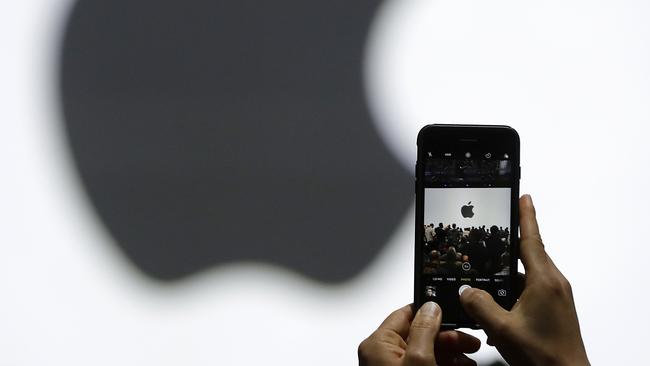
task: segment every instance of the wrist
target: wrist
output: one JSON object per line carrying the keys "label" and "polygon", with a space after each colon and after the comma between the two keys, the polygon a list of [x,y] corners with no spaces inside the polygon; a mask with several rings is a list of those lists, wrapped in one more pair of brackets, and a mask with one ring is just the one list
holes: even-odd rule
{"label": "wrist", "polygon": [[536,365],[543,366],[590,366],[590,363],[585,353],[579,355],[571,354],[559,354],[557,353],[553,355],[546,354],[545,356],[537,355],[540,357],[532,357],[537,360],[533,363]]}
{"label": "wrist", "polygon": [[557,366],[590,366],[590,363],[586,355],[579,355],[581,356],[569,357],[565,359],[560,362],[556,363]]}

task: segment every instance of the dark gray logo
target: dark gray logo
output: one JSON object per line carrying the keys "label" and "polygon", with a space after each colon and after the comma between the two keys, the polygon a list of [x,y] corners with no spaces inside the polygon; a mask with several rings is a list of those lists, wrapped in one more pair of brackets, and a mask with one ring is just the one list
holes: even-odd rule
{"label": "dark gray logo", "polygon": [[461,213],[464,218],[472,218],[474,215],[473,209],[474,207],[475,206],[471,205],[471,200],[467,205],[463,205],[461,208]]}
{"label": "dark gray logo", "polygon": [[362,57],[369,25],[380,2],[363,0],[306,1],[302,0],[260,1],[83,0],[77,3],[68,22],[62,53],[61,89],[67,135],[77,169],[95,209],[126,255],[145,273],[162,280],[176,280],[210,266],[245,260],[278,264],[323,282],[341,282],[359,273],[377,254],[412,204],[411,172],[405,170],[382,142],[370,118],[362,84]]}

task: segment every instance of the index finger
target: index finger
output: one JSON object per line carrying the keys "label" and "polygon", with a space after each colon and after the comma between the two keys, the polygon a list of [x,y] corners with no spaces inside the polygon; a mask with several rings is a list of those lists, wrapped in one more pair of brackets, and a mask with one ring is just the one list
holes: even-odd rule
{"label": "index finger", "polygon": [[384,329],[392,331],[400,335],[404,340],[408,337],[410,325],[411,322],[414,317],[413,304],[410,304],[403,307],[392,312],[381,324],[378,329]]}
{"label": "index finger", "polygon": [[446,331],[440,332],[436,340],[436,349],[441,350],[448,354],[469,353],[477,352],[480,348],[481,342],[478,338],[463,332],[455,330]]}
{"label": "index finger", "polygon": [[547,261],[547,257],[541,237],[536,217],[536,212],[530,195],[524,195],[519,199],[520,223],[520,249],[521,259],[527,273],[533,272],[540,269]]}

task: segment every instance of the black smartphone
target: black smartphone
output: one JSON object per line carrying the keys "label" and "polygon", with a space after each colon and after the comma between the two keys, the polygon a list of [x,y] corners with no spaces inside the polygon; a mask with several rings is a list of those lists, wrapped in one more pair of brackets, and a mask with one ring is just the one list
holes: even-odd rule
{"label": "black smartphone", "polygon": [[512,127],[495,125],[433,125],[423,126],[417,137],[415,249],[415,283],[414,293],[415,303],[418,308],[427,301],[435,301],[443,309],[442,325],[443,329],[468,328],[478,329],[479,325],[464,312],[459,301],[459,290],[463,285],[480,288],[490,293],[498,304],[510,310],[516,301],[516,283],[518,256],[519,182],[521,169],[519,158],[520,143],[518,133]]}

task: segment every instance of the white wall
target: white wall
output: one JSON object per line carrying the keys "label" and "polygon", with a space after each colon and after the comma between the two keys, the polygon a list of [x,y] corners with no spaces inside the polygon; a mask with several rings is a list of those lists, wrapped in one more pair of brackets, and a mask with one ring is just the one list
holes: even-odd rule
{"label": "white wall", "polygon": [[[436,226],[441,222],[446,226],[454,223],[463,228],[474,226],[478,227],[485,225],[487,230],[493,225],[510,228],[510,212],[511,188],[425,188],[424,223],[428,224],[432,223]],[[475,214],[471,217],[464,217],[461,213],[461,207],[470,203]]]}

